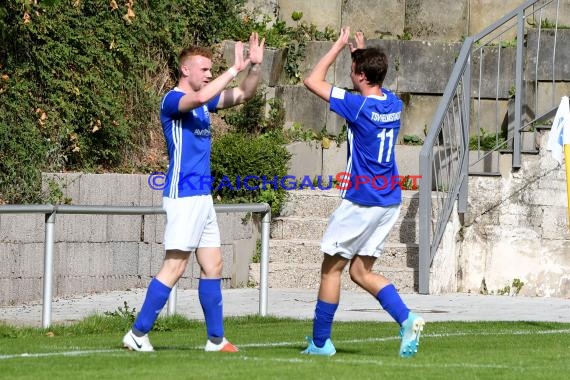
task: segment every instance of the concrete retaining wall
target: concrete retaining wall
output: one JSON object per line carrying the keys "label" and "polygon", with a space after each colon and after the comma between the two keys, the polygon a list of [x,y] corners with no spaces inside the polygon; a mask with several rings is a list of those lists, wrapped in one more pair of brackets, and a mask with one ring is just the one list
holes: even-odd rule
{"label": "concrete retaining wall", "polygon": [[[322,30],[327,26],[337,32],[343,24],[364,31],[368,46],[381,46],[388,54],[390,67],[383,86],[400,95],[405,102],[405,110],[400,135],[414,135],[423,138],[429,129],[436,109],[451,73],[464,37],[480,32],[508,12],[523,4],[524,0],[491,1],[487,0],[437,0],[437,7],[432,0],[353,0],[345,1],[337,0],[324,2],[315,0],[280,0],[271,2],[266,13],[269,17],[277,17],[294,27],[291,15],[295,10],[303,13],[302,22],[312,23]],[[269,94],[282,100],[286,109],[286,125],[299,124],[305,128],[319,132],[324,129],[330,134],[339,135],[345,122],[329,111],[326,104],[310,93],[301,85],[291,86],[283,71],[285,52],[267,49],[262,78],[264,85],[272,89]],[[529,114],[540,114],[544,108],[552,108],[552,101],[567,93],[570,80],[570,30],[560,28],[556,39],[557,62],[554,66],[556,83],[552,83],[552,52],[554,37],[549,30],[542,30],[540,44],[534,43],[538,38],[537,31],[529,29],[526,54],[528,65],[527,80],[542,79],[556,88],[552,89],[540,85],[537,102],[534,89],[528,89],[525,104],[532,105]],[[481,91],[481,109],[477,109],[477,115],[483,115],[474,125],[473,132],[486,124],[485,117],[501,120],[507,117],[506,110],[514,83],[515,47],[489,47],[479,56],[473,57],[474,70],[472,91]],[[327,80],[339,87],[352,88],[349,74],[350,56],[346,49],[327,73]],[[302,78],[306,75],[331,45],[330,41],[316,41],[307,43],[305,58],[299,64]],[[570,26],[570,0],[561,0],[559,12],[559,26]],[[542,17],[552,22],[556,17],[551,6],[544,10]],[[233,59],[233,48],[231,44],[226,47],[224,55],[229,65]],[[491,63],[500,60],[502,64],[497,94],[497,67]],[[485,63],[479,80],[478,65],[481,58]],[[504,34],[503,41],[513,40],[515,35]],[[403,34],[408,32],[413,40],[405,40]],[[554,96],[541,96],[548,90]],[[256,0],[249,0],[251,6],[257,4]],[[528,24],[537,20],[530,16]],[[264,7],[259,7],[257,11],[264,12]]]}
{"label": "concrete retaining wall", "polygon": [[[551,157],[550,153],[543,148],[538,155],[524,155],[521,170],[513,173],[509,170],[502,170],[503,175],[499,177],[471,177],[469,183],[469,205],[462,229],[454,236],[458,241],[457,258],[457,291],[481,292],[497,292],[512,284],[513,280],[518,279],[525,283],[521,290],[521,295],[570,297],[570,233],[568,228],[565,171]],[[501,166],[506,168],[510,163],[511,155],[502,155]],[[542,133],[541,146],[546,145],[547,133]]]}
{"label": "concrete retaining wall", "polygon": [[[126,216],[108,215],[57,215],[55,227],[54,270],[54,296],[63,296],[113,290],[123,290],[134,287],[146,287],[151,278],[159,271],[164,255],[163,238],[165,215]],[[44,255],[44,215],[4,215],[0,216],[0,304],[12,304],[41,299]],[[156,206],[161,206],[162,193],[149,188],[146,175],[99,174],[44,174],[44,183],[57,182],[65,197],[75,205]],[[223,287],[246,287],[249,273],[248,264],[255,251],[259,230],[251,218],[245,214],[233,213],[222,213],[217,215],[221,233],[224,264],[223,274]],[[180,288],[196,288],[199,268],[193,255],[188,270],[179,283]]]}
{"label": "concrete retaining wall", "polygon": [[[257,11],[273,17],[277,12],[278,18],[293,26],[297,23],[290,17],[294,11],[303,13],[302,21],[316,25],[320,29],[327,27],[337,30],[346,25],[362,30],[368,38],[390,38],[395,39],[407,32],[415,40],[457,42],[467,35],[473,35],[482,31],[501,16],[524,4],[526,0],[415,0],[331,0],[324,2],[320,0],[271,0],[269,6],[257,7]],[[563,25],[570,25],[570,0],[560,0],[559,23]],[[556,7],[547,7],[543,13],[543,19],[548,18],[551,22],[556,16]],[[251,4],[257,4],[260,0],[247,0]]]}

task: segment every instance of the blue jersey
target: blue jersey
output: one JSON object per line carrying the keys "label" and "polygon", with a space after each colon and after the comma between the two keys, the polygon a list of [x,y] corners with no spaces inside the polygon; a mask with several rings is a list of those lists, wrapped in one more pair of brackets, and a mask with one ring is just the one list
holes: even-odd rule
{"label": "blue jersey", "polygon": [[403,180],[398,173],[394,151],[400,126],[400,121],[403,105],[401,100],[391,92],[382,88],[383,96],[363,96],[359,94],[353,94],[337,87],[333,87],[330,98],[330,109],[347,120],[348,132],[347,163],[346,172],[337,174],[338,187],[341,191],[341,197],[363,206],[389,206],[401,203],[401,184]]}
{"label": "blue jersey", "polygon": [[219,99],[219,95],[215,97],[205,105],[191,110],[185,113],[180,113],[178,108],[180,99],[186,94],[176,87],[167,93],[162,100],[160,116],[169,156],[169,166],[163,196],[173,198],[210,194],[212,181],[210,165],[211,139],[211,131],[210,112],[215,112]]}

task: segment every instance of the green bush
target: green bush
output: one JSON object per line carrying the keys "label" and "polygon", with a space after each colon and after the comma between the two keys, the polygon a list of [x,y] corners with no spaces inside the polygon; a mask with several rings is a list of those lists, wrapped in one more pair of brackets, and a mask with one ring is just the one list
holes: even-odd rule
{"label": "green bush", "polygon": [[482,128],[481,127],[479,135],[470,136],[469,141],[469,150],[476,150],[489,151],[499,149],[506,149],[506,140],[504,132],[496,133],[492,133]]}
{"label": "green bush", "polygon": [[[214,141],[212,148],[212,160],[211,164],[212,174],[215,178],[213,194],[214,198],[222,202],[270,202],[274,216],[278,214],[285,196],[284,190],[280,186],[276,188],[268,183],[276,177],[278,181],[287,174],[288,162],[291,156],[284,146],[282,138],[277,134],[271,134],[254,136],[236,132],[229,132]],[[247,176],[255,177],[245,183]],[[265,187],[262,180],[264,176],[267,180]]]}
{"label": "green bush", "polygon": [[[132,171],[161,165],[145,161],[151,148],[156,149],[151,135],[162,136],[158,113],[160,98],[176,81],[178,51],[189,44],[212,46],[226,39],[245,41],[254,29],[267,39],[267,46],[288,48],[286,71],[295,80],[299,80],[298,59],[304,55],[304,46],[308,40],[331,39],[337,34],[329,29],[322,33],[313,26],[300,21],[301,13],[295,15],[296,27],[290,27],[277,19],[270,27],[269,20],[255,22],[244,11],[244,0],[188,1],[138,0],[116,1],[104,0],[11,0],[0,4],[0,202],[16,203],[48,201],[41,196],[41,172],[70,170],[93,171]],[[227,117],[236,130],[256,137],[244,138],[248,144],[266,140],[276,168],[264,167],[263,173],[279,174],[287,161],[278,142],[282,137],[284,109],[274,100],[268,117],[264,114],[265,97],[259,97]],[[247,193],[249,199],[269,199],[277,205],[282,193]],[[224,200],[231,200],[230,194],[223,193]],[[245,147],[241,153],[251,154]],[[251,169],[246,166],[240,173]]]}
{"label": "green bush", "polygon": [[64,0],[12,0],[0,4],[0,132],[3,137],[0,143],[2,158],[0,178],[0,199],[12,203],[36,201],[40,199],[40,171],[83,170],[116,170],[135,155],[144,155],[153,129],[159,131],[158,104],[166,86],[172,85],[175,79],[177,54],[181,47],[191,44],[211,45],[228,38],[245,40],[251,30],[242,20],[243,0],[220,0],[215,2],[198,0],[175,2],[155,0],[120,1],[98,0],[68,1]]}

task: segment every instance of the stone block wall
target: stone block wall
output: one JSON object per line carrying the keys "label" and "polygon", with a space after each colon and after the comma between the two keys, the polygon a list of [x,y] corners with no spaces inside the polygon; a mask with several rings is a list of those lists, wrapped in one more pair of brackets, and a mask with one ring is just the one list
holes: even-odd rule
{"label": "stone block wall", "polygon": [[[424,138],[431,125],[433,117],[452,71],[464,37],[481,32],[505,14],[524,4],[525,0],[511,0],[500,2],[485,0],[439,0],[435,3],[427,0],[337,0],[325,2],[313,0],[281,0],[271,2],[267,16],[283,20],[292,27],[295,23],[290,16],[295,10],[304,13],[301,21],[314,24],[321,30],[328,27],[337,32],[343,24],[364,31],[368,46],[381,46],[388,54],[390,66],[384,83],[385,87],[401,96],[405,103],[404,115],[400,136],[413,135]],[[529,81],[542,78],[538,89],[527,87],[525,104],[533,105],[528,114],[540,114],[543,108],[552,108],[554,100],[567,93],[570,80],[569,53],[570,31],[560,28],[556,39],[556,64],[552,65],[551,53],[554,46],[554,37],[549,30],[542,30],[539,45],[537,31],[529,29],[526,56],[528,67],[524,78]],[[267,49],[262,77],[263,85],[271,89],[268,96],[282,99],[286,110],[286,125],[300,124],[305,128],[319,132],[325,129],[329,134],[338,135],[346,122],[329,111],[325,103],[304,89],[302,84],[290,85],[283,70],[286,52]],[[474,97],[480,98],[476,116],[481,122],[507,119],[507,107],[514,87],[515,65],[515,48],[507,43],[507,47],[489,46],[479,55],[473,57],[473,80],[471,89]],[[337,86],[351,89],[350,70],[350,54],[346,49],[328,72],[326,79]],[[331,45],[330,41],[307,42],[305,58],[299,63],[302,78],[308,73]],[[570,25],[570,12],[563,12],[570,8],[570,0],[560,0],[559,26]],[[554,20],[553,6],[543,9],[542,20]],[[225,48],[225,57],[229,64],[233,59],[233,50]],[[511,42],[515,37],[506,33],[500,39]],[[529,18],[528,27],[532,21],[538,23],[540,13]],[[480,127],[473,127],[471,133],[477,132]],[[480,73],[478,64],[484,62]],[[496,61],[502,64],[497,71]],[[551,83],[554,69],[555,83]],[[472,123],[480,126],[484,123]]]}
{"label": "stone block wall", "polygon": [[[407,33],[415,40],[423,40],[447,42],[460,42],[464,36],[480,33],[499,18],[524,4],[527,0],[506,0],[502,1],[488,0],[332,0],[324,2],[319,0],[273,0],[268,7],[258,7],[258,11],[270,16],[275,16],[292,26],[296,25],[291,16],[294,11],[303,13],[302,21],[314,24],[320,29],[327,27],[337,30],[346,25],[355,30],[361,30],[370,38],[396,39]],[[560,25],[570,25],[570,0],[561,0],[558,13]],[[553,21],[556,17],[556,7],[547,7],[530,19],[534,22],[539,17]],[[247,0],[249,4],[259,3],[259,0]]]}
{"label": "stone block wall", "polygon": [[[54,297],[148,286],[149,281],[159,271],[164,255],[163,242],[165,215],[71,215],[57,214],[55,226],[54,266]],[[41,299],[44,260],[45,218],[43,214],[0,214],[0,304],[11,304]],[[44,174],[44,183],[54,181],[73,205],[154,206],[162,206],[162,193],[149,188],[146,175],[99,174]],[[256,242],[260,235],[258,226],[244,213],[218,213],[218,223],[220,228],[224,266],[222,275],[224,287],[246,287],[249,273],[248,265],[255,252]],[[181,288],[196,288],[199,275],[199,268],[193,254],[187,272],[178,283]]]}

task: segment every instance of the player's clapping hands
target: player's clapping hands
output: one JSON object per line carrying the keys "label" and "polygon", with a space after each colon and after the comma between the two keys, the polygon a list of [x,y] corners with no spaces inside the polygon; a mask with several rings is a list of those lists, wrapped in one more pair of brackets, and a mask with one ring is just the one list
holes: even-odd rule
{"label": "player's clapping hands", "polygon": [[348,43],[349,38],[350,34],[350,27],[346,27],[342,28],[341,31],[340,35],[336,42],[334,43],[333,47],[338,48],[336,49],[342,50]]}
{"label": "player's clapping hands", "polygon": [[249,60],[245,60],[244,57],[244,52],[243,54],[244,47],[243,42],[239,41],[235,43],[234,52],[234,63],[233,67],[238,71],[236,72],[240,72],[245,69],[249,63]]}
{"label": "player's clapping hands", "polygon": [[258,33],[254,32],[250,35],[249,42],[249,59],[252,64],[261,64],[263,60],[264,50],[265,38],[259,39]]}
{"label": "player's clapping hands", "polygon": [[355,44],[349,43],[351,53],[352,52],[358,49],[363,49],[365,48],[365,44],[364,35],[362,31],[357,31],[355,34]]}

